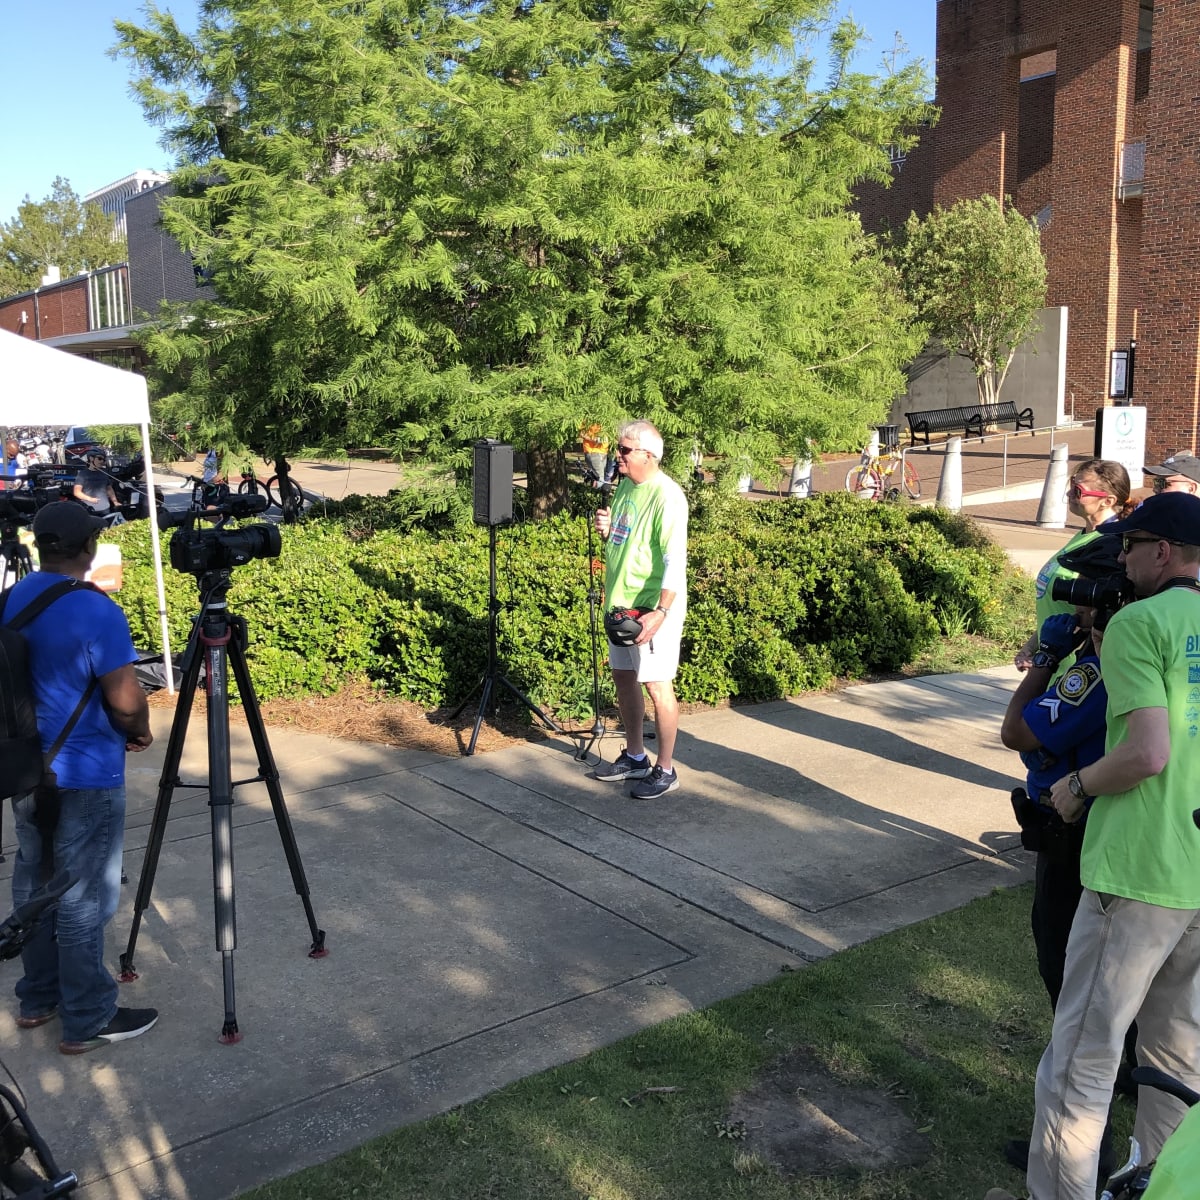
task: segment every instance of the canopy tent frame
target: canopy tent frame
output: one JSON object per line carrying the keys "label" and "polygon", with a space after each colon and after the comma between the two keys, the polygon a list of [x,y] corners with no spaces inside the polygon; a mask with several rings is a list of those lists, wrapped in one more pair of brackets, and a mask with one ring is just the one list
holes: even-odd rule
{"label": "canopy tent frame", "polygon": [[38,425],[109,424],[137,425],[141,432],[163,660],[168,690],[174,689],[153,467],[149,432],[150,414],[146,379],[133,372],[97,363],[33,340],[0,329],[0,426]]}

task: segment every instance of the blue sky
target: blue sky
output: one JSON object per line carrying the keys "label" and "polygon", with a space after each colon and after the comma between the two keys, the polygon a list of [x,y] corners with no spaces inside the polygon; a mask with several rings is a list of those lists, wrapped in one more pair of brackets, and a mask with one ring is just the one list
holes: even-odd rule
{"label": "blue sky", "polygon": [[[5,5],[3,46],[0,50],[0,73],[12,105],[0,132],[0,222],[10,221],[26,195],[39,201],[47,195],[57,174],[65,177],[81,196],[142,168],[169,170],[170,158],[158,145],[158,130],[147,124],[129,92],[129,69],[125,61],[109,59],[105,51],[114,43],[113,20],[142,20],[143,0],[45,0]],[[924,58],[932,74],[937,0],[838,0],[838,11],[851,13],[872,39],[856,65],[865,70],[875,69],[898,31],[913,56]],[[173,12],[183,29],[195,28],[196,0],[159,0],[159,8]]]}

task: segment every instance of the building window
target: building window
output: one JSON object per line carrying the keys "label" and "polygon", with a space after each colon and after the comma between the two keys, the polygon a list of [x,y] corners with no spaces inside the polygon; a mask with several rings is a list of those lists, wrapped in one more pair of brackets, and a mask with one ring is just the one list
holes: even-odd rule
{"label": "building window", "polygon": [[125,276],[122,267],[93,272],[88,281],[89,319],[89,329],[95,330],[126,325],[129,321],[129,308]]}

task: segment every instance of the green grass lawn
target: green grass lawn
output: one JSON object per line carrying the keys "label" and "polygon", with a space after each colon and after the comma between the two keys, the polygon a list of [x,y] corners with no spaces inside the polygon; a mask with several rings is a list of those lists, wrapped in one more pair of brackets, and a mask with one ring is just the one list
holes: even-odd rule
{"label": "green grass lawn", "polygon": [[[386,1135],[325,1165],[251,1193],[258,1200],[400,1197],[426,1200],[696,1200],[700,1197],[847,1200],[977,1200],[994,1184],[1020,1193],[1022,1180],[1000,1158],[1005,1138],[1027,1133],[1032,1114],[1033,1073],[1049,1032],[1049,1007],[1036,969],[1028,921],[1031,889],[996,892],[960,910],[890,934],[699,1012],[668,1021],[569,1065],[535,1076],[440,1117]],[[843,1084],[886,1091],[907,1114],[928,1156],[917,1166],[785,1177],[760,1153],[761,1130],[732,1120],[731,1101],[783,1057],[801,1055]],[[1130,1111],[1122,1104],[1122,1135]]]}

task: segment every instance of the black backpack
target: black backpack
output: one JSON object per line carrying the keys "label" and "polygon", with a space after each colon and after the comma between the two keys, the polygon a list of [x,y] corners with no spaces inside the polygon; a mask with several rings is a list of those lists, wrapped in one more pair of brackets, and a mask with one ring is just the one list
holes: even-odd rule
{"label": "black backpack", "polygon": [[82,588],[98,591],[91,583],[68,579],[49,587],[33,600],[8,625],[3,621],[11,590],[0,597],[0,765],[0,800],[32,791],[41,784],[50,765],[77,722],[95,689],[97,680],[93,679],[49,752],[43,755],[37,721],[35,698],[29,663],[29,647],[21,629],[62,596]]}

